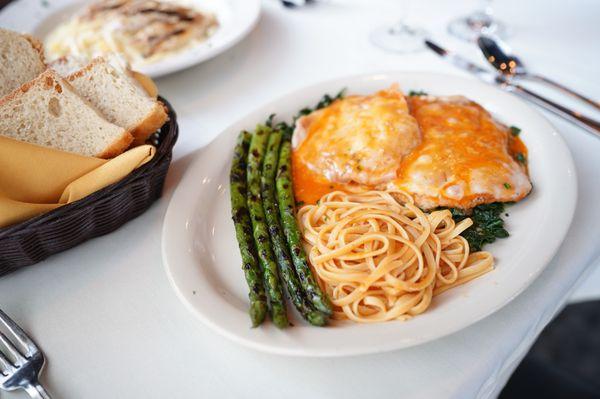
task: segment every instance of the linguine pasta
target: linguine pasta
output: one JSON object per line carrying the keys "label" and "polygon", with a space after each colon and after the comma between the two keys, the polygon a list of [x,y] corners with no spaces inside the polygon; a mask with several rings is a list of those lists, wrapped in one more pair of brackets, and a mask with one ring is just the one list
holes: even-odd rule
{"label": "linguine pasta", "polygon": [[488,252],[470,253],[468,242],[459,234],[472,225],[470,218],[455,224],[449,210],[438,210],[428,213],[418,209],[410,195],[402,191],[371,191],[359,193],[332,192],[323,196],[316,205],[306,205],[300,208],[298,214],[299,226],[302,232],[310,262],[322,287],[329,296],[335,308],[334,317],[367,323],[394,320],[404,320],[427,310],[434,296],[451,288],[469,281],[493,269],[493,256]]}

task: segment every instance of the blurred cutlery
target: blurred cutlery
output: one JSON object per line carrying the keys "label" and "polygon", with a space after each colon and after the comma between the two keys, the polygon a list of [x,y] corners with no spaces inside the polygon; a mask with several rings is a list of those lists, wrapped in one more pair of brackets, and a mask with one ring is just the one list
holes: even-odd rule
{"label": "blurred cutlery", "polygon": [[525,67],[523,63],[519,58],[512,54],[506,44],[489,36],[480,36],[477,41],[479,47],[490,64],[506,77],[510,79],[514,77],[527,79],[544,83],[554,87],[566,94],[575,97],[584,102],[600,110],[600,103],[593,100],[555,81],[538,74],[530,73]]}
{"label": "blurred cutlery", "polygon": [[498,86],[505,91],[512,92],[527,100],[532,102],[545,109],[571,122],[600,138],[600,121],[587,117],[576,111],[572,110],[557,103],[508,80],[504,75],[493,72],[483,68],[473,63],[460,55],[450,52],[430,40],[425,40],[426,46],[440,56],[446,59],[459,68],[464,69],[474,74],[484,81]]}
{"label": "blurred cutlery", "polygon": [[283,6],[284,6],[288,8],[295,8],[307,5],[314,2],[316,0],[280,0]]}
{"label": "blurred cutlery", "polygon": [[7,391],[11,391],[19,389],[25,390],[31,398],[38,399],[50,399],[50,396],[39,382],[39,375],[44,365],[45,361],[43,354],[38,347],[16,323],[0,310],[0,326],[4,326],[9,336],[0,331],[0,389]]}

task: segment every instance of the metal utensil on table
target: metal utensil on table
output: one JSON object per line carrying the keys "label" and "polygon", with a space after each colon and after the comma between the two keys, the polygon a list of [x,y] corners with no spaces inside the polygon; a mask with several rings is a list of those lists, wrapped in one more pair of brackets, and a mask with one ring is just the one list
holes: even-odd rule
{"label": "metal utensil on table", "polygon": [[541,107],[571,122],[600,138],[600,121],[587,117],[576,111],[572,110],[542,96],[532,91],[510,81],[503,75],[488,70],[473,63],[460,55],[452,53],[430,40],[425,40],[426,46],[440,56],[448,60],[456,66],[472,73],[484,81],[498,86],[503,90],[514,93],[527,100],[532,102]]}
{"label": "metal utensil on table", "polygon": [[31,398],[38,399],[50,399],[50,396],[39,382],[39,375],[45,363],[44,355],[33,341],[19,326],[2,311],[0,309],[0,326],[4,327],[6,334],[0,330],[0,388],[7,391],[11,391],[19,389],[25,390]]}
{"label": "metal utensil on table", "polygon": [[315,2],[315,0],[280,0],[283,6],[287,7],[288,8],[295,8],[304,6]]}
{"label": "metal utensil on table", "polygon": [[544,83],[553,87],[566,94],[574,97],[600,110],[600,102],[595,101],[555,81],[541,75],[529,72],[519,58],[512,54],[510,50],[504,43],[489,36],[480,36],[477,41],[479,47],[490,64],[506,77],[510,79],[516,77]]}

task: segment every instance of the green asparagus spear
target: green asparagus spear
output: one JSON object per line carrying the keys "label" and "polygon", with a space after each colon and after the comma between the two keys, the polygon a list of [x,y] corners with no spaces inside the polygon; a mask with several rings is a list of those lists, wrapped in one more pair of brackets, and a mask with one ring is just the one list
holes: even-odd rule
{"label": "green asparagus spear", "polygon": [[277,327],[284,328],[289,324],[287,317],[285,300],[280,282],[277,268],[266,222],[261,195],[261,177],[262,165],[270,130],[265,126],[259,125],[254,133],[250,144],[247,169],[248,196],[247,201],[252,222],[254,238],[263,272],[264,283],[270,304],[272,320]]}
{"label": "green asparagus spear", "polygon": [[275,179],[280,145],[282,138],[282,131],[276,130],[271,132],[268,141],[266,153],[263,164],[263,168],[261,182],[261,192],[266,220],[268,226],[272,244],[281,276],[286,283],[289,295],[295,307],[303,317],[313,325],[322,326],[326,324],[328,317],[324,314],[313,309],[312,308],[303,291],[293,266],[281,226],[279,213],[276,200]]}
{"label": "green asparagus spear", "polygon": [[295,206],[291,175],[291,143],[289,139],[289,135],[286,135],[280,150],[276,183],[278,203],[283,229],[291,254],[295,269],[306,295],[315,309],[328,315],[332,314],[331,304],[318,285],[315,281],[310,268],[308,264],[305,252],[302,246],[301,235],[295,217]]}
{"label": "green asparagus spear", "polygon": [[237,239],[242,259],[245,276],[249,289],[250,308],[249,312],[253,327],[260,325],[265,319],[267,308],[267,302],[262,280],[262,273],[259,266],[253,239],[251,222],[246,201],[247,192],[246,173],[246,164],[251,137],[250,132],[242,131],[239,135],[236,144],[230,174],[230,194],[232,217],[235,227]]}

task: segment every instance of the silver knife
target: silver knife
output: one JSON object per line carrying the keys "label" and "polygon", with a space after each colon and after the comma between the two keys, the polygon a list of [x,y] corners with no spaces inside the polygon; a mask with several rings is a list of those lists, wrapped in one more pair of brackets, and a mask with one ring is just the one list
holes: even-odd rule
{"label": "silver knife", "polygon": [[550,100],[517,84],[510,82],[503,76],[495,72],[490,71],[481,67],[458,54],[452,53],[426,38],[425,43],[426,46],[440,56],[448,60],[454,65],[471,73],[477,76],[482,80],[488,83],[495,84],[507,92],[511,92],[567,120],[584,129],[596,137],[600,139],[600,121],[587,117],[578,112],[565,107]]}

